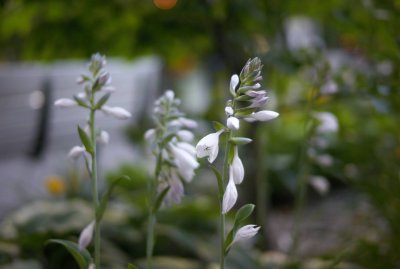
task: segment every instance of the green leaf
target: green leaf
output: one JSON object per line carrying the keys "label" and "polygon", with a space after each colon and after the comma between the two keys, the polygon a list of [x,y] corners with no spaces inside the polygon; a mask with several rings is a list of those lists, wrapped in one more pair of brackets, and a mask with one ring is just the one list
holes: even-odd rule
{"label": "green leaf", "polygon": [[233,227],[228,234],[225,240],[224,245],[225,254],[226,256],[229,252],[235,235],[237,231],[238,230],[234,227]]}
{"label": "green leaf", "polygon": [[78,245],[74,242],[66,240],[65,240],[52,239],[47,241],[47,244],[52,243],[54,243],[59,244],[63,246],[69,251],[76,261],[81,269],[87,269],[92,259],[89,252],[86,249],[80,250]]}
{"label": "green leaf", "polygon": [[85,101],[80,98],[76,96],[73,96],[74,99],[78,104],[79,105],[86,108],[90,108],[90,107]]}
{"label": "green leaf", "polygon": [[161,140],[160,146],[163,147],[168,143],[170,142],[172,138],[176,136],[176,133],[171,133],[163,137],[162,142]]}
{"label": "green leaf", "polygon": [[236,145],[244,145],[249,143],[252,142],[252,139],[244,137],[234,137],[230,138],[229,142],[230,142]]}
{"label": "green leaf", "polygon": [[224,193],[224,185],[222,176],[216,167],[210,164],[209,167],[211,168],[215,175],[217,179],[219,192],[220,198],[222,198]]}
{"label": "green leaf", "polygon": [[93,149],[92,144],[87,134],[83,129],[78,126],[78,132],[80,139],[82,143],[85,147],[86,151],[92,154],[93,154]]}
{"label": "green leaf", "polygon": [[162,192],[158,194],[156,201],[154,205],[153,212],[156,213],[159,209],[164,199],[164,198],[168,192],[170,188],[170,186],[167,186]]}
{"label": "green leaf", "polygon": [[130,180],[130,177],[126,176],[127,175],[123,175],[112,181],[112,182],[105,194],[104,194],[102,198],[99,206],[96,211],[96,220],[99,221],[101,220],[107,207],[109,200],[114,189],[118,184],[121,180]]}
{"label": "green leaf", "polygon": [[247,204],[243,206],[242,206],[237,212],[235,216],[235,225],[237,225],[237,226],[248,217],[250,216],[253,211],[255,207],[255,205],[253,204]]}
{"label": "green leaf", "polygon": [[138,267],[132,264],[128,264],[128,268],[126,269],[140,269]]}
{"label": "green leaf", "polygon": [[109,98],[111,94],[112,93],[108,93],[104,95],[103,95],[96,104],[95,107],[95,109],[101,109],[102,106],[106,103]]}
{"label": "green leaf", "polygon": [[215,130],[215,131],[219,132],[218,131],[225,129],[225,126],[221,123],[217,121],[213,121],[213,126]]}
{"label": "green leaf", "polygon": [[237,101],[248,101],[252,99],[254,97],[251,97],[247,95],[242,95],[234,99]]}

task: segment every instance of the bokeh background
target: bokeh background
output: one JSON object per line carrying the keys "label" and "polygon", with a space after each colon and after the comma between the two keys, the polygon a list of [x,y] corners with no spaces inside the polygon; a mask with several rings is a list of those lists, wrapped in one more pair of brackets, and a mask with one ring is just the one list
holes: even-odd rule
{"label": "bokeh background", "polygon": [[[262,231],[254,240],[234,247],[227,261],[227,269],[276,268],[400,268],[400,96],[400,0],[328,0],[324,1],[234,0],[174,0],[56,1],[0,0],[0,268],[78,268],[64,249],[44,244],[50,238],[76,239],[80,231],[91,219],[89,185],[83,164],[66,159],[69,148],[78,143],[75,124],[84,124],[86,117],[82,110],[59,110],[52,107],[55,98],[71,96],[80,90],[75,81],[93,52],[99,52],[108,56],[108,67],[117,90],[111,99],[113,104],[125,107],[134,114],[130,122],[117,122],[101,116],[98,123],[111,133],[111,143],[100,150],[102,185],[123,172],[134,179],[117,189],[104,221],[103,256],[105,268],[125,268],[128,262],[141,263],[145,254],[146,206],[145,194],[149,163],[143,134],[152,124],[150,115],[152,103],[165,89],[172,88],[182,100],[182,110],[201,123],[195,135],[200,138],[212,130],[210,120],[223,120],[230,76],[239,72],[247,59],[258,56],[264,64],[263,83],[270,96],[267,109],[278,111],[281,117],[271,122],[255,125],[243,124],[240,133],[256,138],[240,152],[246,171],[245,182],[240,186],[238,204],[253,203],[258,206],[251,222],[262,226]],[[217,223],[218,219],[217,186],[212,174],[205,164],[198,172],[193,184],[187,187],[183,204],[162,210],[159,217],[157,246],[155,251],[157,268],[217,268],[218,250]]]}

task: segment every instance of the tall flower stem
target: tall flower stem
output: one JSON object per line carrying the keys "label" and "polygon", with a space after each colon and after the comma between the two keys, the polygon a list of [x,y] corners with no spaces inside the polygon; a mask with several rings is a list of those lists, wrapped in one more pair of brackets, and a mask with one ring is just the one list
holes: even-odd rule
{"label": "tall flower stem", "polygon": [[[94,105],[94,95],[93,93],[90,100],[92,108],[90,112],[89,126],[90,130],[90,136],[92,147],[92,152],[91,156],[92,160],[92,165],[90,173],[92,178],[92,191],[93,209],[96,215],[97,210],[99,206],[98,188],[97,167],[96,144],[96,140],[95,117],[95,109],[93,109]],[[95,217],[94,241],[95,255],[95,265],[96,269],[100,269],[100,220]]]}
{"label": "tall flower stem", "polygon": [[307,154],[307,150],[312,130],[311,126],[312,122],[312,117],[311,115],[314,104],[315,94],[315,89],[316,88],[312,87],[310,93],[307,104],[306,119],[304,125],[304,136],[303,143],[301,147],[299,163],[299,169],[297,187],[297,191],[295,199],[295,207],[293,228],[292,235],[292,244],[289,252],[292,257],[295,257],[297,254],[300,236],[300,228],[302,221],[302,216],[304,211],[304,207],[306,202],[307,191],[307,187],[309,172],[309,167]]}
{"label": "tall flower stem", "polygon": [[156,165],[155,170],[155,177],[148,181],[149,204],[148,213],[148,226],[147,230],[146,251],[146,269],[152,269],[152,259],[154,247],[154,231],[156,220],[155,208],[156,198],[156,183],[160,174],[161,170],[162,160],[162,152],[161,145],[159,145],[159,151],[157,157]]}
{"label": "tall flower stem", "polygon": [[222,181],[221,187],[219,184],[219,192],[220,214],[220,269],[224,269],[225,265],[225,214],[221,213],[223,212],[223,198],[225,190],[225,186],[227,181],[229,164],[230,148],[231,148],[229,142],[230,138],[232,138],[232,131],[229,131],[225,144],[225,152],[223,168]]}

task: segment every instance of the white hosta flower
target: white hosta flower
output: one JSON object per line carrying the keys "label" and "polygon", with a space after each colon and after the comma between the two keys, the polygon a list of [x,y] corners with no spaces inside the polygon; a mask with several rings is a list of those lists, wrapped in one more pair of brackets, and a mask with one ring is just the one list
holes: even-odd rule
{"label": "white hosta flower", "polygon": [[180,174],[185,181],[189,182],[193,179],[194,173],[194,169],[198,168],[199,164],[193,155],[192,155],[185,150],[176,146],[171,143],[170,142],[169,147],[169,148],[174,158],[174,161],[178,169],[179,174]]}
{"label": "white hosta flower", "polygon": [[71,99],[67,98],[62,98],[57,100],[56,100],[54,104],[55,106],[64,108],[73,107],[77,106],[78,105],[77,102]]}
{"label": "white hosta flower", "polygon": [[75,146],[69,151],[68,156],[70,158],[76,159],[80,157],[86,150],[83,146]]}
{"label": "white hosta flower", "polygon": [[193,133],[187,130],[181,130],[177,132],[177,136],[180,140],[189,142],[193,140],[194,138],[194,137]]}
{"label": "white hosta flower", "polygon": [[226,108],[225,106],[225,111],[227,116],[232,116],[234,113],[233,108],[229,106],[227,106]]}
{"label": "white hosta flower", "polygon": [[124,109],[125,108],[117,107],[111,107],[103,105],[101,109],[103,112],[109,115],[113,116],[118,119],[123,119],[123,120],[127,119],[131,117],[131,113]]}
{"label": "white hosta flower", "polygon": [[232,116],[227,119],[227,127],[232,130],[239,130],[240,124],[239,119],[235,117]]}
{"label": "white hosta flower", "polygon": [[316,130],[319,133],[330,133],[337,132],[339,127],[338,126],[338,121],[335,115],[329,112],[317,112],[316,111],[315,116],[320,122]]}
{"label": "white hosta flower", "polygon": [[180,148],[186,151],[193,156],[196,156],[196,150],[194,146],[186,142],[176,142],[175,145]]}
{"label": "white hosta flower", "polygon": [[186,118],[182,117],[181,117],[179,118],[178,119],[178,120],[181,126],[187,128],[192,129],[197,128],[198,125],[196,121]]}
{"label": "white hosta flower", "polygon": [[92,240],[94,230],[95,222],[96,221],[93,221],[83,229],[79,237],[78,246],[79,244],[79,249],[82,250],[86,248],[89,245]]}
{"label": "white hosta flower", "polygon": [[166,96],[166,97],[169,101],[173,101],[173,100],[175,96],[174,92],[171,90],[167,90],[164,95]]}
{"label": "white hosta flower", "polygon": [[224,194],[223,198],[222,209],[222,213],[225,214],[234,206],[237,200],[238,196],[237,190],[234,182],[231,177],[231,179],[229,181]]}
{"label": "white hosta flower", "polygon": [[244,177],[244,167],[242,162],[238,155],[238,148],[236,145],[234,148],[234,155],[232,163],[229,168],[230,178],[232,178],[232,179],[235,184],[239,184],[243,181]]}
{"label": "white hosta flower", "polygon": [[328,193],[330,189],[330,184],[328,180],[325,177],[321,176],[311,176],[309,180],[309,184],[321,195],[324,195]]}
{"label": "white hosta flower", "polygon": [[256,120],[257,121],[268,121],[273,119],[279,116],[279,113],[278,113],[274,111],[263,110],[251,114],[250,117]]}
{"label": "white hosta flower", "polygon": [[260,228],[260,226],[252,225],[246,225],[240,228],[236,233],[232,244],[240,241],[248,239],[255,236],[259,230]]}
{"label": "white hosta flower", "polygon": [[236,89],[239,83],[239,76],[237,74],[233,74],[235,75],[232,75],[230,83],[230,91],[233,96],[237,95],[236,94]]}
{"label": "white hosta flower", "polygon": [[97,142],[98,142],[105,145],[109,143],[110,138],[109,133],[103,130],[102,130],[98,136],[97,138]]}
{"label": "white hosta flower", "polygon": [[95,264],[93,263],[91,263],[88,268],[89,269],[95,269]]}
{"label": "white hosta flower", "polygon": [[151,142],[155,139],[156,135],[156,130],[152,128],[152,129],[147,130],[144,135],[145,140],[149,142]]}
{"label": "white hosta flower", "polygon": [[218,154],[219,148],[219,137],[220,135],[224,130],[217,131],[219,132],[209,134],[204,137],[200,140],[196,146],[197,156],[198,158],[202,158],[208,156],[208,160],[211,164],[215,160]]}
{"label": "white hosta flower", "polygon": [[182,198],[184,195],[184,187],[182,183],[177,174],[173,171],[171,171],[168,180],[166,181],[161,182],[158,187],[159,191],[163,191],[166,187],[170,187],[164,198],[163,203],[166,206],[170,206],[173,204],[178,204],[181,202]]}

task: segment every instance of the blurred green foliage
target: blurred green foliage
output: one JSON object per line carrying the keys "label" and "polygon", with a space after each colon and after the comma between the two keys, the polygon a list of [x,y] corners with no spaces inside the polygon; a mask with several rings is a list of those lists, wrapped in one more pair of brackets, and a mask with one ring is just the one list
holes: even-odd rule
{"label": "blurred green foliage", "polygon": [[[236,250],[228,264],[233,268],[322,268],[330,268],[331,260],[340,259],[356,265],[342,264],[342,268],[398,268],[400,264],[400,171],[399,167],[400,155],[400,34],[400,0],[329,0],[325,1],[235,0],[179,0],[172,10],[158,10],[151,1],[132,0],[102,1],[55,1],[1,0],[0,5],[0,61],[27,60],[47,61],[57,59],[86,58],[97,50],[111,57],[131,58],[145,54],[158,54],[165,60],[168,79],[175,81],[197,67],[207,71],[215,88],[207,89],[214,98],[204,117],[212,120],[221,115],[228,91],[227,87],[230,74],[238,72],[248,57],[259,56],[264,64],[265,86],[272,89],[269,108],[280,112],[280,118],[271,124],[258,126],[252,129],[244,123],[241,131],[253,134],[258,138],[242,152],[247,174],[239,202],[257,204],[259,223],[267,224],[268,200],[274,205],[292,206],[303,167],[307,167],[305,176],[320,175],[328,179],[333,191],[345,187],[364,194],[376,211],[370,213],[383,224],[369,227],[377,239],[367,235],[335,252],[327,253],[324,261],[306,260],[294,263],[283,254],[262,252],[269,244],[266,234],[253,252]],[[164,268],[205,268],[212,268],[212,262],[216,260],[215,227],[218,207],[211,191],[197,183],[201,190],[198,195],[192,186],[188,188],[189,196],[183,205],[162,211],[159,217],[159,241],[156,252]],[[110,179],[126,173],[133,179],[116,189],[113,203],[104,224],[106,263],[125,268],[128,262],[139,261],[144,255],[143,238],[145,226],[147,171],[133,165],[123,165],[120,170],[109,174]],[[15,238],[2,238],[0,248],[0,263],[18,264],[8,268],[34,268],[39,265],[29,259],[37,256],[47,268],[55,268],[61,264],[72,268],[66,253],[46,247],[45,255],[41,254],[44,241],[51,237],[74,239],[86,222],[74,227],[70,222],[75,213],[64,209],[76,201],[67,199],[63,211],[36,215],[19,223],[14,215],[5,221],[7,227],[12,227]],[[293,51],[286,36],[288,20],[294,16],[302,16],[314,22],[324,45],[317,48]],[[337,117],[339,128],[337,133],[322,137],[328,147],[318,148],[315,143],[320,137],[305,131],[315,112],[331,112]],[[321,165],[317,159],[308,155],[310,151],[331,156],[331,165]],[[320,90],[330,79],[337,85],[337,93],[323,95]],[[319,203],[323,198],[310,190],[311,203]],[[15,257],[27,259],[24,264]],[[59,230],[60,219],[64,228]]]}

